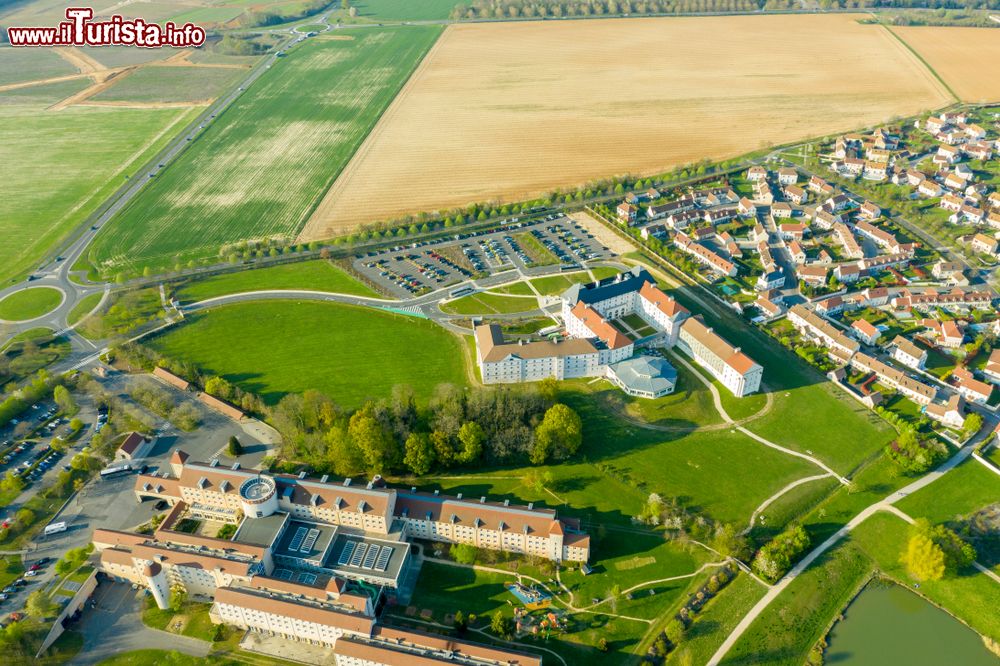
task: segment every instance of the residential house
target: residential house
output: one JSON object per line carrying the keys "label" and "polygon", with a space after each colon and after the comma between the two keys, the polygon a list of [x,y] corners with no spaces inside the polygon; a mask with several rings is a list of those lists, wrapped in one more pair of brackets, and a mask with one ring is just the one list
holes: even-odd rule
{"label": "residential house", "polygon": [[996,255],[1000,246],[1000,240],[994,237],[988,236],[982,233],[976,233],[971,240],[970,245],[973,251],[984,254],[992,255]]}
{"label": "residential house", "polygon": [[927,416],[949,427],[957,429],[963,428],[966,416],[965,401],[963,395],[955,394],[947,402],[930,404],[926,406],[924,411]]}
{"label": "residential house", "polygon": [[796,278],[807,284],[813,286],[822,286],[826,284],[829,270],[826,266],[815,264],[796,267]]}
{"label": "residential house", "polygon": [[779,185],[786,186],[791,185],[796,183],[798,179],[798,172],[793,168],[782,168],[777,171]]}
{"label": "residential house", "polygon": [[627,202],[623,202],[617,206],[617,214],[620,221],[628,225],[634,225],[637,217],[638,209],[635,205]]}
{"label": "residential house", "polygon": [[881,216],[881,208],[876,204],[870,201],[866,200],[861,206],[859,210],[859,215],[863,218],[869,220],[875,220]]}
{"label": "residential house", "polygon": [[874,345],[881,335],[881,331],[876,327],[866,320],[862,319],[858,319],[852,325],[851,329],[856,338],[868,345]]}
{"label": "residential house", "polygon": [[964,367],[958,367],[951,373],[951,378],[955,383],[958,390],[968,401],[980,404],[984,404],[988,403],[992,396],[994,386],[976,379],[973,373]]}
{"label": "residential house", "polygon": [[805,189],[797,185],[792,184],[785,187],[784,190],[785,197],[792,202],[799,205],[805,203],[808,199],[808,194]]}
{"label": "residential house", "polygon": [[766,179],[768,174],[767,169],[761,166],[754,166],[749,168],[746,177],[748,181],[754,182]]}
{"label": "residential house", "polygon": [[891,342],[891,354],[892,358],[909,367],[920,370],[924,370],[928,355],[928,351],[910,340],[898,334]]}
{"label": "residential house", "polygon": [[803,248],[797,240],[792,240],[788,245],[788,251],[793,261],[797,264],[803,264],[806,262],[807,256]]}
{"label": "residential house", "polygon": [[924,179],[918,186],[918,193],[926,197],[931,198],[941,196],[943,189],[938,183],[929,179]]}

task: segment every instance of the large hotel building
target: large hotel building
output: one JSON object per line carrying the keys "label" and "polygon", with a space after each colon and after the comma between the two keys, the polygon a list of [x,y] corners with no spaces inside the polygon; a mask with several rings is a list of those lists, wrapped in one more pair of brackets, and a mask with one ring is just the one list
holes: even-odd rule
{"label": "large hotel building", "polygon": [[152,534],[96,529],[92,538],[100,557],[100,568],[108,575],[144,586],[162,609],[168,607],[171,589],[181,587],[190,595],[212,600],[212,620],[271,635],[332,647],[338,664],[350,665],[458,663],[472,666],[496,664],[541,664],[534,656],[383,626],[376,619],[383,603],[415,582],[420,558],[411,557],[411,539],[457,543],[563,561],[587,562],[590,540],[575,521],[558,518],[554,510],[469,499],[388,488],[377,479],[367,484],[275,474],[188,460],[186,453],[175,450],[168,471],[138,475],[135,486],[136,498],[165,500],[173,506]]}
{"label": "large hotel building", "polygon": [[739,398],[759,390],[763,368],[738,349],[732,346],[660,289],[646,270],[638,267],[598,282],[574,285],[561,295],[561,314],[565,327],[565,335],[539,341],[506,341],[498,325],[478,325],[475,330],[478,365],[485,384],[531,382],[547,378],[606,377],[630,395],[653,398],[673,392],[676,375],[669,363],[660,357],[636,355],[636,348],[650,346],[679,347]]}

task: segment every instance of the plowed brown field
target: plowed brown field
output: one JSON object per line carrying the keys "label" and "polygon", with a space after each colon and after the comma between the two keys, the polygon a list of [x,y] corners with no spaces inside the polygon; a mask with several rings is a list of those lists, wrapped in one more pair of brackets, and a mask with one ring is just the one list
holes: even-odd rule
{"label": "plowed brown field", "polygon": [[914,48],[957,94],[966,102],[987,102],[1000,101],[1000,30],[992,28],[938,27],[895,27],[891,29]]}
{"label": "plowed brown field", "polygon": [[859,24],[850,15],[595,20],[454,25],[448,28],[318,207],[302,234],[305,239],[327,238],[366,222],[486,200],[518,200],[558,186],[568,186],[615,174],[650,174],[695,160],[734,156],[766,146],[863,126],[947,104],[949,95],[921,62],[881,26]]}

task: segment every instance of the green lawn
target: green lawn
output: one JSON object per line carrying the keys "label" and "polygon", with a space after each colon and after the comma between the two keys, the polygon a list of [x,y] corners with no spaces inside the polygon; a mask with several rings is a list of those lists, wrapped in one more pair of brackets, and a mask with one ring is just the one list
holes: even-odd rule
{"label": "green lawn", "polygon": [[[939,581],[923,581],[915,591],[956,616],[982,635],[986,635],[996,641],[1000,641],[1000,615],[996,612],[1000,605],[1000,585],[978,571],[972,570],[947,577]],[[908,525],[896,516],[884,513],[878,513],[854,530],[851,537],[874,561],[883,573],[912,589],[912,580],[899,560],[908,539]]]}
{"label": "green lawn", "polygon": [[20,556],[16,555],[5,555],[0,558],[0,588],[6,587],[24,572],[24,568]]}
{"label": "green lawn", "polygon": [[214,99],[221,95],[247,75],[248,70],[229,68],[201,68],[158,66],[142,68],[122,78],[113,85],[91,98],[96,101],[166,102],[177,101],[188,101],[193,102]]}
{"label": "green lawn", "polygon": [[584,272],[568,275],[556,275],[537,278],[531,281],[533,285],[538,292],[544,295],[556,295],[561,293],[577,282],[589,282],[589,276]]}
{"label": "green lawn", "polygon": [[862,550],[850,542],[841,542],[818,558],[815,563],[793,581],[756,619],[727,654],[723,662],[726,666],[767,664],[777,666],[802,666],[810,650],[825,634],[837,615],[848,603],[869,577],[873,565]]}
{"label": "green lawn", "polygon": [[[43,111],[58,99],[26,97],[16,104],[0,104],[0,163],[18,167],[4,169],[3,196],[6,211],[0,222],[0,283],[7,283],[35,268],[45,254],[65,238],[133,173],[177,133],[196,112],[190,109],[149,109],[72,107],[56,112]],[[54,86],[79,89],[83,83],[72,81]],[[25,89],[36,95],[44,91],[40,89]],[[38,49],[31,49],[33,55],[43,55]]]}
{"label": "green lawn", "polygon": [[527,312],[538,308],[538,303],[536,298],[505,296],[483,293],[478,293],[462,297],[442,305],[441,310],[447,313],[454,314],[481,315]]}
{"label": "green lawn", "polygon": [[193,362],[205,372],[221,375],[245,389],[261,394],[268,403],[275,403],[284,393],[318,389],[346,407],[355,407],[368,398],[387,397],[395,384],[409,384],[420,399],[428,396],[439,382],[466,383],[459,339],[429,321],[365,308],[315,302],[274,301],[231,305],[191,315],[184,324],[168,330],[150,341],[150,345],[171,357]]}
{"label": "green lawn", "polygon": [[22,321],[34,319],[43,315],[56,308],[62,301],[64,296],[62,292],[56,289],[48,287],[35,287],[16,292],[0,300],[0,319],[12,321]]}
{"label": "green lawn", "polygon": [[624,403],[629,414],[651,423],[682,428],[717,424],[722,422],[722,417],[715,409],[709,389],[695,376],[683,366],[676,364],[678,378],[674,393],[657,399],[632,398],[621,392],[617,395],[610,391],[604,394],[611,403]]}
{"label": "green lawn", "polygon": [[104,272],[169,268],[179,261],[216,256],[223,245],[243,239],[295,234],[439,34],[439,26],[379,30],[343,31],[354,40],[309,40],[292,49],[259,79],[99,235],[91,249],[91,262]]}
{"label": "green lawn", "polygon": [[908,514],[916,518],[924,517],[936,524],[971,514],[986,506],[1000,501],[1000,476],[973,459],[969,458],[932,484],[905,498],[898,502],[897,506]]}
{"label": "green lawn", "polygon": [[592,524],[631,525],[631,517],[639,513],[649,494],[655,492],[667,497],[677,497],[692,510],[704,513],[718,520],[745,525],[754,509],[765,499],[792,480],[815,474],[817,469],[809,463],[765,447],[744,435],[727,430],[703,432],[660,432],[633,426],[614,416],[607,403],[619,390],[580,383],[567,384],[561,399],[580,413],[584,423],[584,441],[577,461],[546,466],[553,479],[547,490],[538,492],[519,483],[530,467],[481,470],[466,475],[418,480],[420,484],[477,497],[509,498],[558,508],[561,514],[574,515]]}
{"label": "green lawn", "polygon": [[311,260],[217,275],[183,285],[175,293],[176,298],[184,304],[224,295],[249,291],[271,289],[297,289],[334,292],[379,298],[378,294],[330,262],[323,260]]}
{"label": "green lawn", "polygon": [[521,281],[500,287],[494,287],[489,290],[500,293],[512,295],[533,296],[534,294],[529,285],[525,281]]}
{"label": "green lawn", "polygon": [[99,292],[84,297],[71,309],[68,318],[69,325],[74,325],[80,321],[96,307],[103,297],[103,293]]}
{"label": "green lawn", "polygon": [[513,236],[514,240],[518,243],[528,256],[533,266],[542,266],[553,265],[559,263],[558,258],[536,238],[529,232],[522,232]]}
{"label": "green lawn", "polygon": [[601,280],[619,274],[619,270],[612,267],[603,267],[599,266],[592,269],[591,270],[595,280]]}
{"label": "green lawn", "polygon": [[696,616],[694,623],[690,626],[683,642],[676,650],[672,651],[666,663],[671,665],[688,664],[706,664],[725,638],[753,606],[764,595],[764,587],[745,574],[740,573],[735,579],[704,607],[703,611]]}

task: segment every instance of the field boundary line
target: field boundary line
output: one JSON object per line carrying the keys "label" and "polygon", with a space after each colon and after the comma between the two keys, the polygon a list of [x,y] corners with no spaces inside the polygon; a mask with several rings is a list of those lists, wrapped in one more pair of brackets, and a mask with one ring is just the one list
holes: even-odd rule
{"label": "field boundary line", "polygon": [[944,79],[917,50],[913,47],[888,26],[880,22],[879,25],[885,29],[891,36],[908,50],[933,76],[945,89],[953,98],[953,102],[958,103],[962,102],[961,98]]}

